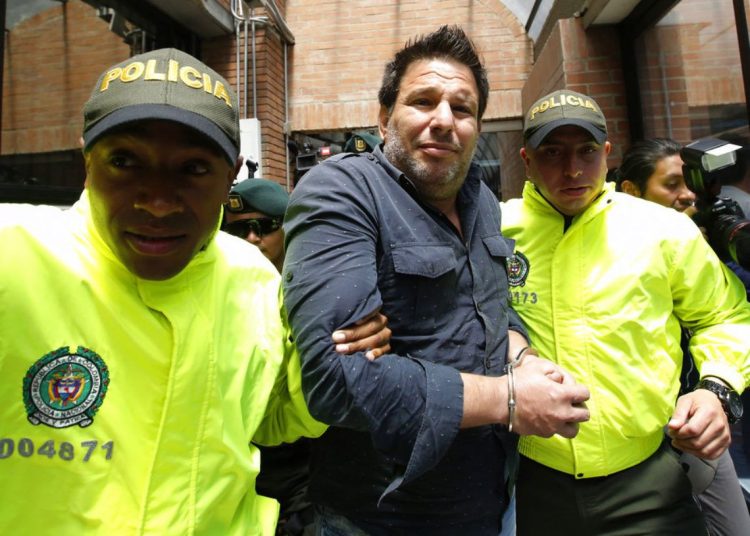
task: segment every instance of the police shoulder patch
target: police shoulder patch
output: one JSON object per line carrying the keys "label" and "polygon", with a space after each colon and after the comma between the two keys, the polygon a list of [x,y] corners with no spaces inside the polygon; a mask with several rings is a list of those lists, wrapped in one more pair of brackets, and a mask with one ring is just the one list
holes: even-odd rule
{"label": "police shoulder patch", "polygon": [[528,258],[521,251],[517,251],[510,257],[506,258],[506,263],[509,285],[513,287],[520,286],[524,286],[529,272],[530,266]]}
{"label": "police shoulder patch", "polygon": [[34,426],[42,423],[54,428],[66,428],[77,424],[82,427],[88,426],[93,422],[93,418],[102,404],[109,386],[109,371],[103,359],[92,350],[79,346],[72,354],[67,346],[50,352],[35,362],[28,370],[23,380],[23,397],[28,419]]}

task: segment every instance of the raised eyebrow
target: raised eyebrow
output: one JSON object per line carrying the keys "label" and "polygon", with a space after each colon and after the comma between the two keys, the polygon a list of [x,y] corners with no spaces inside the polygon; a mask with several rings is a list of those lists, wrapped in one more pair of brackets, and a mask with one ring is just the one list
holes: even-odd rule
{"label": "raised eyebrow", "polygon": [[429,94],[433,94],[437,92],[437,88],[435,86],[427,84],[422,84],[418,85],[414,85],[409,87],[406,91],[402,93],[405,98],[411,98],[422,95]]}
{"label": "raised eyebrow", "polygon": [[478,106],[478,100],[471,92],[467,91],[460,91],[455,94],[455,98],[451,99],[452,102],[456,102],[470,105],[474,107]]}

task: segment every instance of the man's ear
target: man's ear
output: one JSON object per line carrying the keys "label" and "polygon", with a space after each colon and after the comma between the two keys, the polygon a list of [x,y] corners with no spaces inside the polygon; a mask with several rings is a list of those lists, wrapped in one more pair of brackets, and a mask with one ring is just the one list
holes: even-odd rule
{"label": "man's ear", "polygon": [[386,137],[387,128],[389,119],[389,113],[387,108],[381,104],[378,117],[378,125],[380,137],[385,141]]}
{"label": "man's ear", "polygon": [[631,181],[626,179],[621,182],[620,185],[621,191],[630,195],[637,197],[643,197],[639,187],[635,183]]}
{"label": "man's ear", "polygon": [[529,159],[525,146],[522,146],[519,152],[520,156],[524,163],[525,169],[525,174],[527,179],[530,178],[529,167]]}
{"label": "man's ear", "polygon": [[527,164],[528,162],[527,154],[525,148],[526,147],[521,147],[519,152],[520,156],[524,162],[525,163]]}

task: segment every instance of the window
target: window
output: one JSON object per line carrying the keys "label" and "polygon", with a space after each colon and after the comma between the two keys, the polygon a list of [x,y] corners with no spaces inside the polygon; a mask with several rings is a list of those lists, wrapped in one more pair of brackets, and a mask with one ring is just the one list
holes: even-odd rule
{"label": "window", "polygon": [[670,137],[684,144],[698,138],[747,130],[748,119],[742,67],[732,0],[682,0],[662,14],[633,40],[642,126],[633,133],[636,137]]}

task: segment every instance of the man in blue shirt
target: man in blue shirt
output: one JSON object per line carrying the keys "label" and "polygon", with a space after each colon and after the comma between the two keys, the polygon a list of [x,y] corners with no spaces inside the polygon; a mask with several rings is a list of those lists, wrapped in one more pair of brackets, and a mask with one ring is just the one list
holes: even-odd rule
{"label": "man in blue shirt", "polygon": [[[294,336],[302,355],[303,387],[312,415],[333,426],[313,447],[309,496],[318,506],[318,535],[455,535],[459,530],[474,536],[497,535],[506,498],[506,483],[510,470],[505,464],[515,458],[517,433],[573,437],[589,412],[583,405],[589,390],[575,383],[566,372],[529,350],[519,319],[508,306],[506,258],[512,256],[513,244],[501,236],[498,202],[479,178],[478,168],[471,164],[488,95],[487,77],[472,43],[458,27],[443,27],[406,45],[386,67],[380,94],[379,127],[384,144],[372,153],[338,155],[308,171],[291,196],[285,223],[287,254],[283,276],[286,304]],[[391,321],[393,351],[373,361],[361,352],[345,358],[329,347],[330,332],[380,308]],[[507,360],[521,356],[513,375],[503,375]]]}

